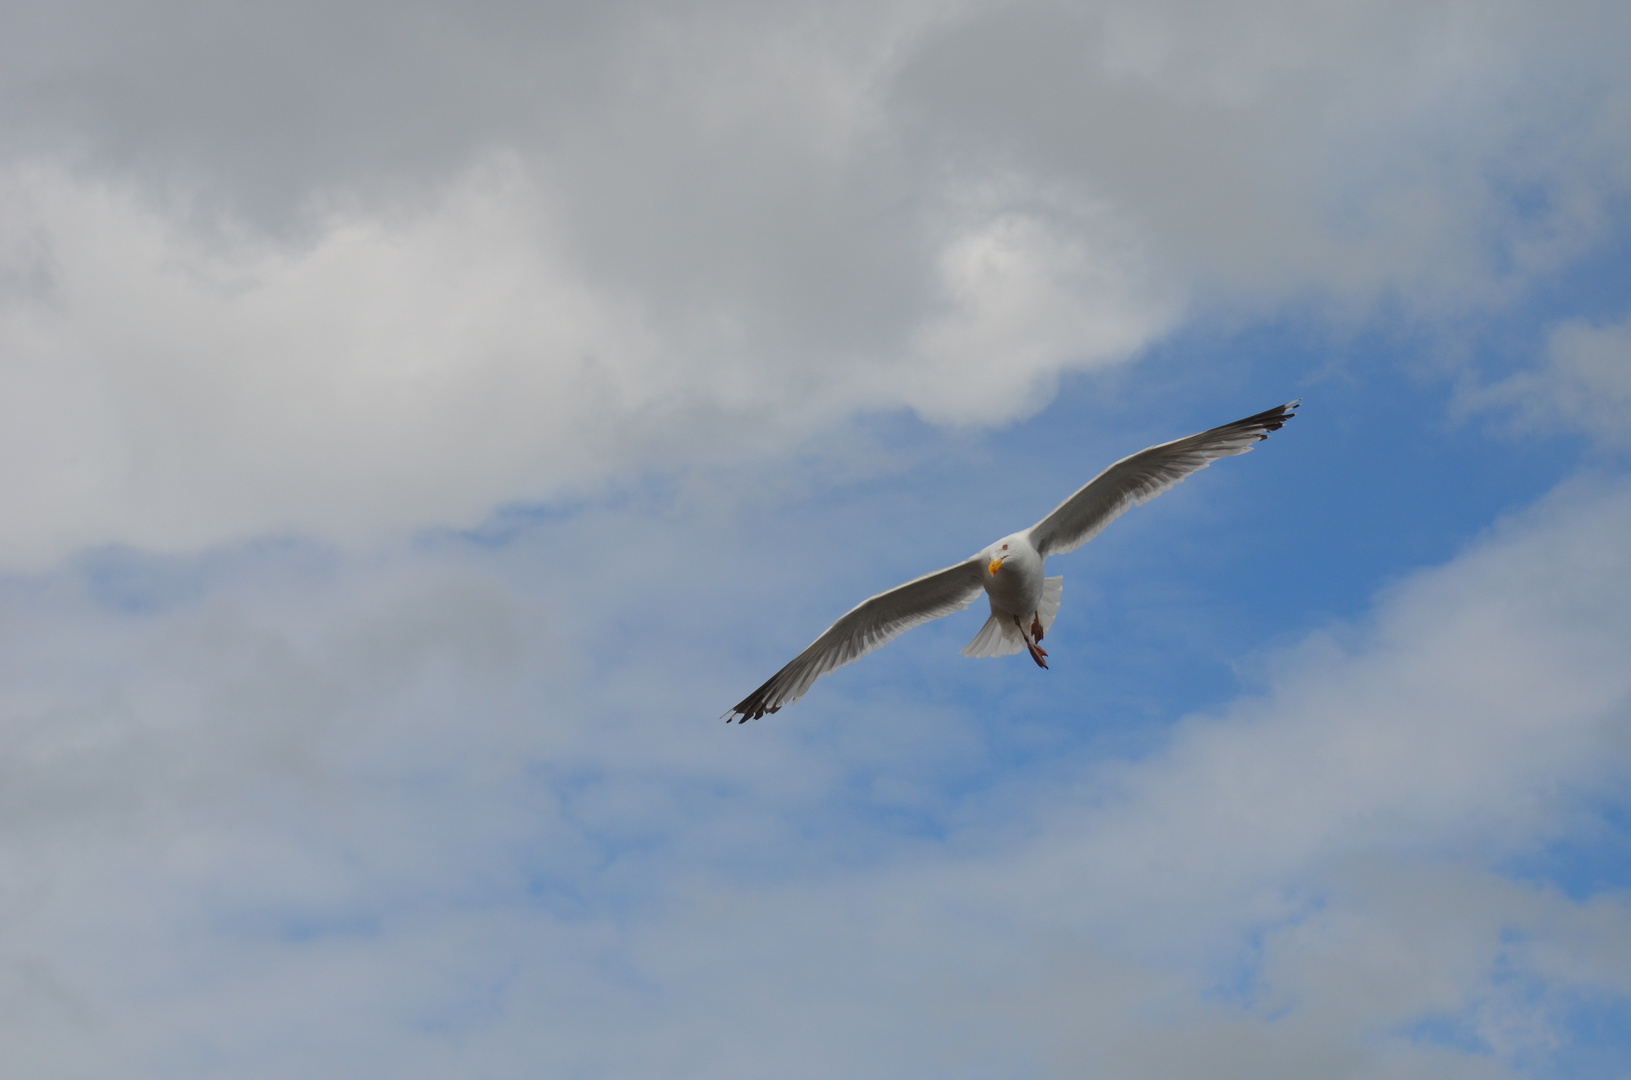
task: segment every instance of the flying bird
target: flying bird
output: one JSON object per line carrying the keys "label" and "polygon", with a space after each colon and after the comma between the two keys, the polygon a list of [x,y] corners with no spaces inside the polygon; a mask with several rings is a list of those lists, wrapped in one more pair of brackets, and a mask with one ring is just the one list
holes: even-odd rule
{"label": "flying bird", "polygon": [[721,717],[740,722],[774,713],[803,696],[817,678],[864,655],[911,628],[968,607],[983,591],[989,598],[990,616],[961,654],[972,657],[996,657],[1027,651],[1038,666],[1047,669],[1047,653],[1040,644],[1059,610],[1063,576],[1044,577],[1044,559],[1079,548],[1134,504],[1143,504],[1219,458],[1245,453],[1293,416],[1300,399],[1197,434],[1147,448],[1109,466],[1031,528],[1002,538],[963,562],[923,576],[872,597],[853,608],[783,668]]}

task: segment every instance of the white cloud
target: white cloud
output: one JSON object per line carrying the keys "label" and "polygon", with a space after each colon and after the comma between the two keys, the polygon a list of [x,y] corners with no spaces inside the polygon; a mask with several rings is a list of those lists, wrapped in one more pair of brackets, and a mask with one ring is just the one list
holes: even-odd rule
{"label": "white cloud", "polygon": [[[719,674],[729,598],[791,573],[745,553],[753,584],[697,580],[696,554],[729,559],[736,520],[630,508],[517,529],[507,548],[448,540],[373,556],[271,543],[166,560],[124,551],[62,557],[107,542],[174,551],[284,531],[363,541],[662,470],[799,446],[874,411],[910,409],[936,423],[998,424],[1043,406],[1059,373],[1122,363],[1202,309],[1236,318],[1304,302],[1361,317],[1394,299],[1427,322],[1502,304],[1624,226],[1614,207],[1631,183],[1625,5],[1426,4],[718,5],[228,7],[68,0],[0,32],[0,566],[67,566],[0,587],[0,1063],[18,1076],[886,1075],[1498,1077],[1565,1053],[1580,1001],[1624,1002],[1631,903],[1614,891],[1571,897],[1511,870],[1627,794],[1631,492],[1575,486],[1508,522],[1451,564],[1399,583],[1361,625],[1337,628],[1264,660],[1261,693],[1181,725],[1145,759],[981,768],[983,728],[958,702],[816,711],[727,733],[701,723],[740,690]],[[1536,418],[1577,424],[1608,444],[1623,436],[1625,325],[1566,324],[1523,393]]]}
{"label": "white cloud", "polygon": [[[1247,890],[1348,847],[1439,851],[1438,844],[1507,850],[1541,842],[1559,822],[1551,798],[1560,775],[1586,785],[1610,782],[1625,743],[1618,733],[1631,689],[1631,604],[1631,563],[1620,539],[1631,526],[1631,499],[1624,490],[1598,495],[1566,488],[1497,530],[1495,536],[1441,570],[1415,577],[1382,599],[1371,626],[1337,635],[1320,635],[1274,659],[1268,694],[1241,702],[1224,720],[1197,720],[1181,730],[1160,761],[1094,779],[1123,793],[1087,819],[1114,841],[1083,840],[1078,818],[1063,822],[1064,845],[1053,856],[1077,872],[1143,882],[1144,892],[1125,894],[1133,909],[1153,911],[1201,894],[1221,899],[1244,881]],[[1238,894],[1241,909],[1273,910],[1274,896]]]}
{"label": "white cloud", "polygon": [[271,16],[152,3],[56,5],[8,36],[0,333],[5,365],[4,555],[10,565],[36,565],[87,544],[116,541],[176,549],[288,528],[338,538],[476,518],[497,503],[595,487],[609,478],[793,445],[866,413],[909,408],[936,422],[999,424],[1045,405],[1059,372],[1123,362],[1180,324],[1192,305],[1247,315],[1301,302],[1360,316],[1393,297],[1427,320],[1501,302],[1618,228],[1611,210],[1631,182],[1620,5],[1355,4],[1313,13],[1297,4],[857,5],[852,8],[603,5],[586,14],[477,6],[406,14],[365,4]]}
{"label": "white cloud", "polygon": [[1492,386],[1465,394],[1467,403],[1476,409],[1513,409],[1520,424],[1528,429],[1561,428],[1582,432],[1603,446],[1621,448],[1631,443],[1631,320],[1605,326],[1570,320],[1556,327],[1548,338],[1544,365],[1512,376]]}
{"label": "white cloud", "polygon": [[1382,296],[1429,318],[1494,302],[1598,240],[1606,208],[1631,176],[1631,148],[1620,133],[1631,89],[1612,56],[1626,35],[1625,14],[1606,5],[1357,4],[1319,7],[1246,1],[1237,3],[1025,4],[978,10],[932,34],[904,66],[906,94],[916,107],[962,137],[965,160],[990,153],[1031,174],[1076,185],[1135,220],[1148,239],[1152,264],[1218,303],[1273,307],[1291,298],[1362,311]]}
{"label": "white cloud", "polygon": [[1149,760],[1088,769],[1074,791],[1042,796],[1027,776],[1035,839],[1014,849],[999,840],[925,883],[914,866],[891,884],[929,902],[948,941],[978,942],[966,964],[965,1042],[1003,1060],[1044,1049],[1038,1075],[1172,1076],[1501,1076],[1527,1072],[1567,1046],[1581,1002],[1624,1000],[1631,902],[1611,891],[1581,901],[1492,872],[1579,830],[1587,806],[1624,798],[1631,693],[1631,489],[1608,490],[1565,489],[1510,522],[1451,564],[1398,584],[1363,625],[1316,638],[1273,657],[1264,693],[1240,701],[1223,717],[1194,718]]}
{"label": "white cloud", "polygon": [[939,275],[950,309],[925,324],[916,336],[914,351],[926,362],[908,366],[894,377],[908,382],[900,398],[929,420],[998,422],[1035,411],[1051,394],[1053,377],[1063,369],[1096,366],[1129,357],[1176,320],[1177,304],[1163,301],[1141,278],[1136,253],[1117,252],[1113,237],[1078,238],[1051,219],[1001,212],[948,244],[940,256]]}
{"label": "white cloud", "polygon": [[[937,419],[994,422],[1040,407],[1043,387],[1062,366],[1123,360],[1166,319],[1122,280],[1129,271],[1032,219],[1002,215],[946,242],[933,323],[893,356],[758,358],[763,332],[738,325],[728,306],[664,321],[638,296],[591,284],[561,238],[561,211],[512,158],[481,166],[432,208],[340,215],[303,243],[239,235],[198,239],[121,188],[39,166],[12,171],[7,199],[21,222],[11,248],[33,286],[0,311],[0,346],[7,383],[0,488],[6,563],[32,566],[85,546],[121,541],[166,551],[289,529],[357,540],[433,522],[471,523],[505,500],[557,496],[643,469],[784,447],[857,411],[913,407]],[[721,446],[722,428],[739,438]]]}
{"label": "white cloud", "polygon": [[[155,1075],[535,1075],[539,1069],[625,1075],[834,1075],[883,1064],[894,1075],[1038,1074],[1410,1077],[1503,1076],[1567,1047],[1578,1001],[1624,998],[1631,904],[1612,891],[1577,899],[1502,876],[1502,867],[1572,833],[1597,801],[1622,799],[1631,680],[1631,489],[1565,489],[1499,528],[1456,561],[1398,584],[1367,620],[1268,658],[1264,690],[1215,717],[1194,717],[1147,759],[1006,772],[995,788],[934,814],[939,840],[840,805],[872,775],[857,742],[900,758],[901,782],[933,785],[979,750],[976,724],[950,707],[920,717],[893,701],[890,731],[844,707],[729,731],[698,718],[723,689],[665,629],[683,622],[703,642],[730,616],[661,581],[697,545],[673,519],[612,512],[546,528],[495,553],[453,544],[366,565],[293,547],[163,564],[144,557],[11,585],[0,623],[6,835],[0,839],[5,1064],[37,1073]],[[639,600],[603,588],[624,566],[640,580]],[[571,550],[571,575],[550,557]]]}
{"label": "white cloud", "polygon": [[119,190],[37,170],[12,175],[12,205],[27,204],[38,234],[47,237],[48,294],[0,315],[11,392],[6,399],[6,552],[14,562],[114,540],[170,549],[283,528],[317,527],[340,534],[479,515],[506,496],[604,476],[624,461],[618,444],[638,441],[606,425],[682,404],[683,371],[646,362],[653,349],[635,316],[585,288],[552,262],[540,235],[549,229],[516,172],[495,167],[477,176],[434,214],[397,222],[346,219],[301,247],[242,239],[223,250],[193,239]]}

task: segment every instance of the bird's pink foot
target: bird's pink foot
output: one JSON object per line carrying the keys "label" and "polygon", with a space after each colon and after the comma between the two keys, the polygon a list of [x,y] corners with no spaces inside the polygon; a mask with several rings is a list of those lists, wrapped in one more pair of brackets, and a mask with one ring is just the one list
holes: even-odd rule
{"label": "bird's pink foot", "polygon": [[1044,659],[1048,654],[1038,646],[1031,636],[1027,634],[1024,625],[1016,615],[1014,621],[1031,656],[1038,666],[1045,669],[1049,667]]}
{"label": "bird's pink foot", "polygon": [[1040,622],[1039,615],[1033,614],[1033,619],[1031,627],[1031,637],[1034,642],[1039,643],[1044,639],[1045,629]]}

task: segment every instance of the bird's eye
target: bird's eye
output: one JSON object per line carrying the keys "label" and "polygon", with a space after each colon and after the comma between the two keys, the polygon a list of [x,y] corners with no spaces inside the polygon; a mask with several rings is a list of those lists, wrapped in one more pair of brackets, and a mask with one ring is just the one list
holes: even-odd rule
{"label": "bird's eye", "polygon": [[1009,545],[1005,544],[1003,545],[1002,546],[1002,550],[1008,550]]}

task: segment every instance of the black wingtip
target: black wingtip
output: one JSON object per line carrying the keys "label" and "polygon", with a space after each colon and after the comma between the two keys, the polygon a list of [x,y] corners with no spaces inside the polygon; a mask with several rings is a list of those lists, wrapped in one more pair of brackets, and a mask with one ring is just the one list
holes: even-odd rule
{"label": "black wingtip", "polygon": [[725,723],[744,723],[750,719],[756,720],[761,718],[768,712],[773,713],[781,707],[766,709],[762,704],[758,704],[749,699],[727,711],[722,717]]}
{"label": "black wingtip", "polygon": [[1269,432],[1276,431],[1283,427],[1284,423],[1296,415],[1294,410],[1301,404],[1301,399],[1296,399],[1237,422],[1240,427],[1258,427],[1262,429],[1258,436],[1259,440],[1266,439]]}

